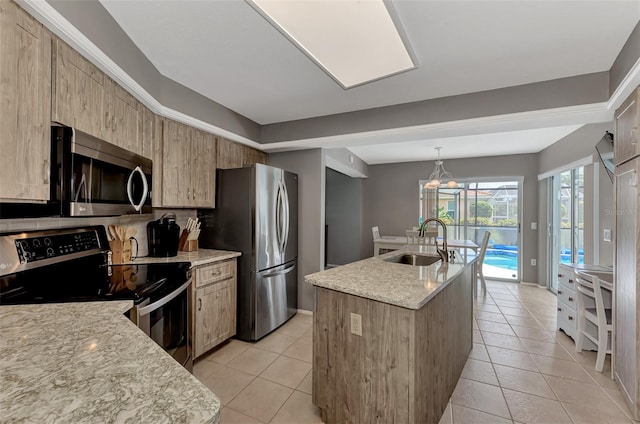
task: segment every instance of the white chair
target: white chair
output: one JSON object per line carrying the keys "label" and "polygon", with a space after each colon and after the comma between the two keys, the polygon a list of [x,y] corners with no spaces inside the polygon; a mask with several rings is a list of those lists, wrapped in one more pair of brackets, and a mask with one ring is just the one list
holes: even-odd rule
{"label": "white chair", "polygon": [[[612,354],[611,344],[611,336],[613,331],[612,318],[612,310],[605,307],[603,299],[602,288],[600,284],[600,279],[594,275],[588,274],[589,281],[585,278],[575,269],[574,274],[576,283],[577,297],[577,334],[575,346],[577,352],[582,351],[585,337],[595,344],[598,348],[595,369],[599,372],[603,371],[606,354]],[[596,332],[588,331],[587,326],[587,321],[598,327]]]}
{"label": "white chair", "polygon": [[481,291],[486,295],[486,283],[485,278],[483,274],[483,264],[489,240],[491,232],[485,231],[484,237],[482,242],[480,246],[480,250],[478,254],[478,258],[475,264],[474,281],[473,291],[474,293],[474,297],[477,297],[477,282],[479,278],[481,285]]}
{"label": "white chair", "polygon": [[373,239],[374,241],[378,239],[380,239],[380,235],[379,228],[378,226],[374,226],[373,228],[372,226],[372,231]]}

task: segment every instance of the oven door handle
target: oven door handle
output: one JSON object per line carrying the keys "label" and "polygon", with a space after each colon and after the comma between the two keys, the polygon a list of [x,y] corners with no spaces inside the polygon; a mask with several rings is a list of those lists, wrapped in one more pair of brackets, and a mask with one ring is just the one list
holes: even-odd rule
{"label": "oven door handle", "polygon": [[177,289],[170,294],[155,302],[138,309],[138,316],[142,316],[146,315],[163,306],[175,298],[191,284],[191,279],[190,279]]}

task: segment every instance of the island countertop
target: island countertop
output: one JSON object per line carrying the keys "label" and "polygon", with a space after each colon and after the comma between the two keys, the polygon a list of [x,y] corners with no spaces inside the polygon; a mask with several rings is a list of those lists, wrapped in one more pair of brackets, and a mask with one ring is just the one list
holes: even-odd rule
{"label": "island countertop", "polygon": [[444,263],[440,261],[428,266],[414,266],[384,261],[400,255],[415,253],[419,254],[438,255],[434,246],[408,245],[398,250],[305,276],[305,282],[321,287],[410,309],[419,309],[459,275],[467,267],[477,260],[475,256],[468,256],[455,249],[456,254],[454,263]]}
{"label": "island countertop", "polygon": [[6,305],[0,307],[0,417],[9,422],[158,423],[218,423],[220,418],[220,401],[213,393],[148,337],[123,314],[133,306],[132,301],[111,301],[53,304]]}

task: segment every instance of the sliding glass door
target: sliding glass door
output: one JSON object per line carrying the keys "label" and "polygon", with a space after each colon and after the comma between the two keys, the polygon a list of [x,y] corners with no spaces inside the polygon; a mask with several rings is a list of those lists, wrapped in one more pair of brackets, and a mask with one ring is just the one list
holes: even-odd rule
{"label": "sliding glass door", "polygon": [[485,232],[489,231],[491,235],[483,266],[483,272],[486,278],[505,280],[519,280],[521,266],[519,250],[520,242],[520,204],[521,180],[468,180],[454,189],[444,187],[433,190],[424,188],[425,181],[420,181],[420,220],[435,216],[443,220],[447,226],[448,239],[471,240],[480,246]]}

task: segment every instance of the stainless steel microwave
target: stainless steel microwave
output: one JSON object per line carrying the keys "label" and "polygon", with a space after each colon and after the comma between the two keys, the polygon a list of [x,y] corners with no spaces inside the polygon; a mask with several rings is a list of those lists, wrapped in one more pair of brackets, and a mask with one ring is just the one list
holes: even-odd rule
{"label": "stainless steel microwave", "polygon": [[107,216],[151,212],[152,160],[139,155],[73,128],[53,126],[52,131],[52,165],[52,181],[56,181],[55,192],[51,196],[60,205],[60,216]]}

